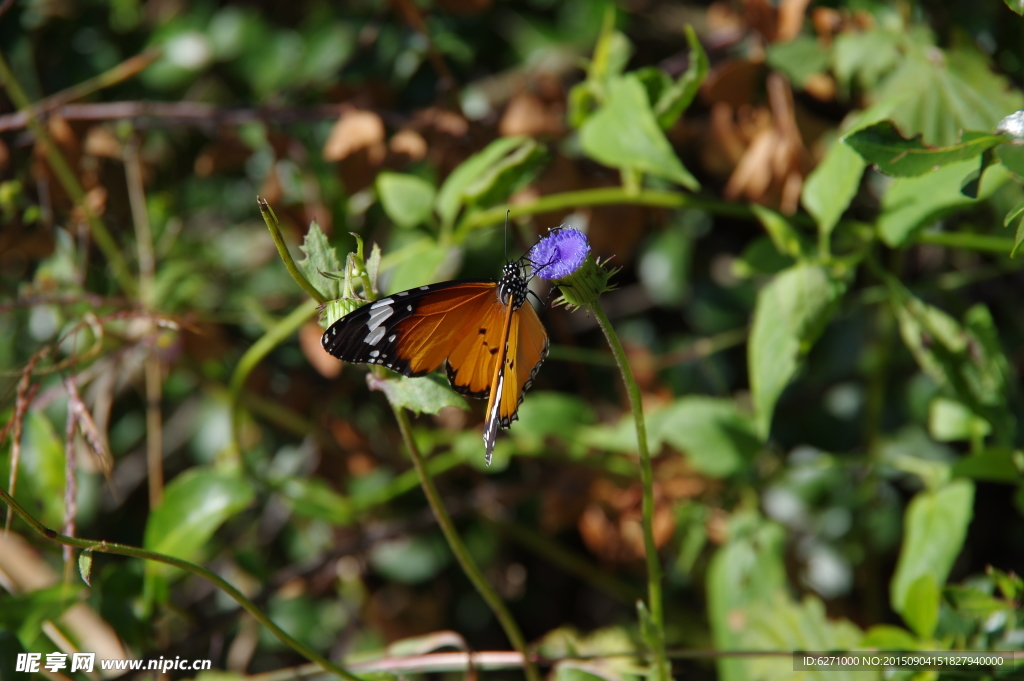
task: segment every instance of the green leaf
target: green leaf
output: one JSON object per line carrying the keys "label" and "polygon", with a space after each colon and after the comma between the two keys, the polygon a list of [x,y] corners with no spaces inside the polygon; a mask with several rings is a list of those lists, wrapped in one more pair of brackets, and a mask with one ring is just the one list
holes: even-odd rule
{"label": "green leaf", "polygon": [[924,575],[931,575],[938,586],[944,584],[951,568],[962,547],[973,512],[974,484],[968,480],[957,479],[936,490],[919,492],[910,502],[904,516],[904,536],[895,573],[890,584],[890,597],[893,610],[905,615],[908,597],[912,584]]}
{"label": "green leaf", "polygon": [[934,633],[938,620],[940,593],[935,577],[929,573],[925,573],[912,582],[906,593],[902,616],[913,631],[923,638],[930,638]]}
{"label": "green leaf", "polygon": [[[512,432],[518,447],[522,450],[533,453],[543,449],[545,439],[550,436],[570,445],[576,444],[580,430],[596,421],[596,416],[587,401],[575,395],[557,392],[538,391],[529,393],[518,411],[519,422]],[[632,445],[635,451],[635,434]]]}
{"label": "green leaf", "polygon": [[788,42],[770,44],[767,51],[767,63],[773,69],[782,73],[798,87],[803,87],[809,78],[814,75],[825,72],[829,66],[830,56],[829,51],[814,37],[807,35],[800,35]]}
{"label": "green leaf", "polygon": [[911,633],[904,629],[893,625],[876,625],[868,629],[861,643],[862,646],[884,650],[909,651],[919,649],[920,645],[918,641]]}
{"label": "green leaf", "polygon": [[608,4],[605,9],[601,30],[594,48],[594,53],[587,69],[587,81],[600,83],[609,79],[620,76],[625,69],[633,50],[631,43],[625,35],[615,29],[615,20],[616,10],[614,5]]}
{"label": "green leaf", "polygon": [[[19,639],[30,650],[36,647],[37,642],[45,642],[46,650],[52,650],[52,643],[45,638],[41,629],[44,621],[57,621],[63,613],[80,601],[83,594],[83,587],[76,583],[61,583],[56,585],[17,595],[5,593],[2,600],[3,605],[0,609],[0,631],[16,632]],[[16,678],[26,678],[19,674]]]}
{"label": "green leaf", "polygon": [[987,56],[966,43],[954,50],[943,51],[934,46],[930,37],[923,38],[920,31],[904,40],[904,54],[893,71],[873,93],[877,103],[885,102],[889,110],[889,116],[906,135],[921,134],[932,144],[947,146],[956,144],[961,130],[993,130],[1008,113],[1024,108],[1024,97],[1018,89],[1014,89],[1006,78],[994,74]]}
{"label": "green leaf", "polygon": [[845,288],[845,284],[831,276],[825,268],[809,264],[798,264],[780,273],[759,292],[755,308],[751,334],[748,344],[748,359],[757,430],[762,439],[768,436],[776,401],[795,374],[801,360],[828,323]]}
{"label": "green leaf", "polygon": [[[778,524],[765,521],[755,514],[743,513],[733,516],[729,523],[729,541],[718,549],[710,561],[707,573],[707,591],[708,613],[715,649],[723,651],[746,649],[742,634],[743,626],[751,609],[759,603],[771,602],[775,594],[786,587],[786,575],[783,559],[785,532]],[[724,681],[743,681],[747,678],[745,662],[741,659],[720,657],[717,662],[718,678]]]}
{"label": "green leaf", "polygon": [[881,171],[892,176],[905,177],[924,175],[943,166],[979,157],[984,151],[1006,142],[1003,136],[981,132],[964,131],[957,143],[946,147],[935,147],[924,144],[920,134],[908,139],[904,138],[891,121],[886,120],[858,130],[844,137],[842,141],[858,152],[864,160],[875,165]]}
{"label": "green leaf", "polygon": [[801,199],[804,206],[815,220],[821,233],[830,234],[853,199],[857,194],[866,164],[860,156],[848,145],[835,141],[830,147],[822,161],[808,176],[803,188]]}
{"label": "green leaf", "polygon": [[996,447],[963,457],[954,464],[951,470],[952,476],[968,478],[993,482],[1016,483],[1021,479],[1022,472],[1015,460],[1023,457],[1015,456],[1014,451],[1007,448]]}
{"label": "green leaf", "polygon": [[[830,620],[826,615],[825,607],[820,599],[812,595],[805,596],[799,603],[792,600],[784,589],[780,589],[770,600],[759,602],[750,608],[749,614],[740,634],[747,650],[815,651],[850,650],[858,647],[864,635],[857,626],[845,619]],[[755,679],[771,679],[775,681],[800,681],[813,676],[805,671],[794,671],[792,658],[768,657],[752,657],[747,663],[750,676]],[[864,678],[863,672],[831,670],[825,677],[834,681],[857,681]]]}
{"label": "green leaf", "polygon": [[423,239],[426,247],[413,258],[408,259],[396,266],[387,279],[385,289],[389,294],[407,290],[437,281],[442,267],[451,256],[457,256],[458,252],[449,247],[438,244],[429,239]]}
{"label": "green leaf", "polygon": [[732,400],[698,396],[691,396],[676,400],[671,406],[652,415],[648,421],[648,430],[652,439],[660,439],[685,453],[690,464],[697,471],[711,477],[725,477],[742,469],[758,449],[760,445],[756,430],[750,418],[740,414]]}
{"label": "green leaf", "polygon": [[653,101],[653,112],[662,130],[670,129],[691,104],[706,76],[709,69],[709,60],[693,27],[688,24],[684,28],[690,50],[687,70],[672,84],[663,90],[658,98]]}
{"label": "green leaf", "polygon": [[377,194],[386,213],[391,220],[400,227],[409,228],[426,223],[430,218],[436,193],[434,186],[422,178],[412,175],[386,171],[378,174],[376,181]]}
{"label": "green leaf", "polygon": [[584,153],[602,164],[619,169],[645,173],[670,180],[694,191],[699,189],[699,183],[683,166],[658,124],[642,85],[635,76],[627,75],[608,82],[608,101],[585,121],[579,132],[580,143]]}
{"label": "green leaf", "polygon": [[446,407],[452,406],[465,410],[470,409],[465,399],[448,387],[428,376],[412,378],[396,375],[392,378],[382,379],[371,373],[367,373],[367,382],[371,390],[381,390],[393,406],[408,409],[416,413],[436,414]]}
{"label": "green leaf", "polygon": [[741,254],[733,263],[733,274],[741,278],[751,278],[757,276],[772,275],[793,265],[794,259],[784,254],[779,252],[768,236],[759,236],[749,243]]}
{"label": "green leaf", "polygon": [[310,225],[309,229],[300,248],[306,257],[297,263],[310,283],[328,300],[339,298],[341,293],[340,282],[336,279],[323,276],[321,272],[336,272],[341,270],[341,263],[334,247],[330,244],[318,223],[314,220]]}
{"label": "green leaf", "polygon": [[467,203],[477,207],[487,207],[506,200],[517,191],[533,180],[548,158],[548,152],[544,146],[529,138],[525,138],[520,145],[488,168],[464,188],[463,196]]}
{"label": "green leaf", "polygon": [[495,140],[482,150],[468,158],[450,173],[438,192],[435,201],[435,210],[445,224],[452,224],[465,202],[463,194],[464,190],[486,172],[489,168],[515,149],[523,144],[526,138],[520,137],[503,137]]}
{"label": "green leaf", "polygon": [[85,583],[89,586],[91,586],[91,575],[93,563],[93,554],[92,549],[86,549],[79,554],[78,566],[79,566],[80,575]]}
{"label": "green leaf", "polygon": [[868,31],[844,31],[835,37],[831,58],[834,72],[838,84],[843,91],[848,94],[855,80],[865,90],[872,91],[880,79],[896,65],[900,58],[898,43],[902,38],[900,34],[885,30],[872,30]]}
{"label": "green leaf", "polygon": [[451,562],[451,554],[443,539],[435,534],[419,534],[375,543],[369,552],[368,559],[374,570],[390,580],[404,584],[419,584],[434,577]]}
{"label": "green leaf", "polygon": [[1009,211],[1004,220],[1004,226],[1009,227],[1015,222],[1017,223],[1015,238],[1013,247],[1010,253],[1011,258],[1016,257],[1024,241],[1024,202],[1022,202]]}
{"label": "green leaf", "polygon": [[991,315],[982,304],[971,308],[965,316],[964,327],[944,312],[919,300],[895,282],[890,282],[894,289],[894,301],[901,337],[924,372],[974,413],[990,424],[998,441],[1003,444],[1011,442],[1016,423],[1008,410],[1004,395],[1011,371],[1003,354]]}
{"label": "green leaf", "polygon": [[[961,194],[963,178],[975,171],[975,161],[965,161],[944,166],[926,176],[907,178],[897,178],[891,184],[882,199],[882,213],[877,220],[877,229],[882,240],[891,247],[903,246],[917,231],[944,216],[972,205],[978,201]],[[982,177],[979,192],[979,200],[988,198],[1010,178],[1004,167],[996,165],[989,168]]]}
{"label": "green leaf", "polygon": [[1004,144],[996,149],[996,155],[1001,163],[1018,177],[1024,177],[1024,144],[1018,143]]}
{"label": "green leaf", "polygon": [[280,485],[278,490],[288,502],[293,512],[304,517],[327,521],[334,525],[344,526],[350,524],[353,518],[353,509],[349,499],[335,492],[327,482],[320,478],[289,478]]}
{"label": "green leaf", "polygon": [[[250,505],[254,498],[254,490],[245,479],[205,468],[193,468],[173,479],[165,488],[163,503],[149,515],[144,536],[144,548],[186,560],[193,561],[199,558],[203,549],[214,533],[224,522]],[[146,562],[147,575],[168,575],[172,568],[162,563]]]}
{"label": "green leaf", "polygon": [[555,664],[552,677],[553,681],[620,681],[621,676],[605,673],[600,673],[600,668],[594,666],[581,661],[571,660],[560,660]]}
{"label": "green leaf", "polygon": [[929,433],[935,441],[944,442],[970,440],[977,438],[982,438],[991,432],[991,425],[984,419],[976,415],[963,403],[943,397],[937,396],[929,403],[928,424]]}
{"label": "green leaf", "polygon": [[750,208],[761,223],[778,252],[796,259],[801,259],[805,256],[807,249],[801,236],[784,216],[772,210],[757,204],[751,204]]}
{"label": "green leaf", "polygon": [[1024,0],[1004,0],[1005,5],[1012,11],[1019,15],[1024,16]]}
{"label": "green leaf", "polygon": [[64,514],[65,460],[64,441],[57,433],[50,420],[42,411],[30,410],[25,415],[19,475],[24,484],[20,485],[16,497],[29,508],[41,511],[37,517],[49,527],[62,527]]}

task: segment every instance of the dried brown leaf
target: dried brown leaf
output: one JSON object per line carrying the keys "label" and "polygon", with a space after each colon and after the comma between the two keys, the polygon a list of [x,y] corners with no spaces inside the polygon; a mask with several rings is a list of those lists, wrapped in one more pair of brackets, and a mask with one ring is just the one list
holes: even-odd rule
{"label": "dried brown leaf", "polygon": [[362,149],[370,149],[383,146],[385,134],[385,127],[382,119],[375,113],[363,110],[349,109],[342,114],[334,125],[323,149],[323,158],[328,161],[339,161]]}

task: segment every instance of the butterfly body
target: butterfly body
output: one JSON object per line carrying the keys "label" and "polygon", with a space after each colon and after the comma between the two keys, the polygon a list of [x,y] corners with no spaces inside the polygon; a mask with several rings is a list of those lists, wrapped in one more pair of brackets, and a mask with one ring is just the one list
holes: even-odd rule
{"label": "butterfly body", "polygon": [[423,376],[444,364],[452,388],[465,395],[488,400],[484,430],[485,458],[489,465],[498,428],[508,428],[517,417],[516,411],[548,351],[547,333],[532,306],[527,303],[527,281],[518,263],[505,264],[501,280],[459,280],[424,286],[397,293],[359,308],[332,324],[322,336],[322,345],[326,351],[343,361],[381,365],[406,376]]}

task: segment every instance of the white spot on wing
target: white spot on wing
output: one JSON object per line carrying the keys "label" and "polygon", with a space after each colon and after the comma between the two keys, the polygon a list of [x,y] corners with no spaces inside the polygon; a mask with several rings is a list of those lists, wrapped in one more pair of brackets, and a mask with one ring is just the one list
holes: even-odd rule
{"label": "white spot on wing", "polygon": [[396,334],[393,334],[388,337],[388,342],[394,342],[395,338],[396,338]]}
{"label": "white spot on wing", "polygon": [[420,290],[429,290],[430,288],[430,286],[427,285],[419,287]]}
{"label": "white spot on wing", "polygon": [[369,319],[367,323],[367,327],[369,331],[373,331],[379,327],[383,322],[391,316],[394,312],[393,307],[385,306],[371,311]]}
{"label": "white spot on wing", "polygon": [[378,350],[374,350],[369,353],[370,358],[371,357],[377,357],[379,353],[379,351]]}
{"label": "white spot on wing", "polygon": [[410,313],[413,309],[412,305],[408,305],[407,308],[407,309]]}
{"label": "white spot on wing", "polygon": [[376,345],[383,337],[385,333],[385,328],[381,326],[374,329],[364,338],[364,342],[370,345]]}
{"label": "white spot on wing", "polygon": [[394,301],[390,298],[386,298],[377,301],[371,304],[369,309],[375,309],[384,306],[392,304]]}

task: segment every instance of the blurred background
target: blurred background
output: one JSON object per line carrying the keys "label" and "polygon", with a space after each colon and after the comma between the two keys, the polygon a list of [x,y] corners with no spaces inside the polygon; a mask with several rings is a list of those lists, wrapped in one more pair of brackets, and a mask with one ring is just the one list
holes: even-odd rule
{"label": "blurred background", "polygon": [[[1024,356],[1020,264],[1002,219],[1024,196],[1008,171],[975,201],[958,193],[962,176],[896,181],[856,161],[848,195],[830,195],[831,174],[809,195],[815,173],[855,116],[873,109],[931,145],[952,145],[962,129],[992,131],[1001,118],[1022,108],[1024,20],[1002,2],[535,0],[256,1],[7,0],[0,16],[0,296],[0,480],[46,526],[167,552],[205,564],[243,590],[293,635],[332,659],[381,656],[394,641],[453,630],[457,648],[508,650],[502,629],[452,558],[420,491],[386,400],[367,390],[364,369],[325,356],[313,309],[281,263],[255,201],[259,194],[274,207],[294,256],[314,220],[343,260],[359,237],[382,248],[382,293],[457,277],[494,277],[552,227],[565,223],[586,231],[596,254],[621,268],[603,301],[625,344],[644,395],[655,459],[655,538],[665,570],[667,643],[671,651],[848,648],[864,642],[1003,650],[1024,648],[1018,581],[1004,573],[1024,565],[1018,375]],[[555,673],[619,679],[637,673],[640,643],[634,601],[646,594],[635,437],[621,380],[593,317],[552,306],[541,311],[553,348],[488,469],[483,464],[480,403],[414,419],[416,437],[465,541],[531,641],[550,659],[596,656],[587,672],[563,664]],[[128,657],[204,657],[233,674],[272,672],[304,662],[206,581],[136,560],[97,554],[87,588],[61,553],[18,520],[0,545],[0,662],[14,650],[56,650],[53,630]],[[803,258],[785,239],[821,245],[842,283],[768,409],[751,395],[750,334],[760,291]],[[626,73],[654,103],[674,84],[692,91],[650,114],[651,163],[618,163],[583,131],[608,104],[608,79]],[[977,381],[987,411],[968,408],[929,352],[940,342],[925,332],[910,340],[892,280],[945,316],[965,338],[964,355],[988,362]],[[791,662],[697,660],[678,653],[673,670],[697,678],[786,678]],[[907,584],[934,565],[935,614],[906,614]],[[460,166],[490,182],[445,204],[447,181]],[[422,651],[453,645],[444,636],[419,640]],[[518,210],[506,236],[501,224],[507,204]]]}

